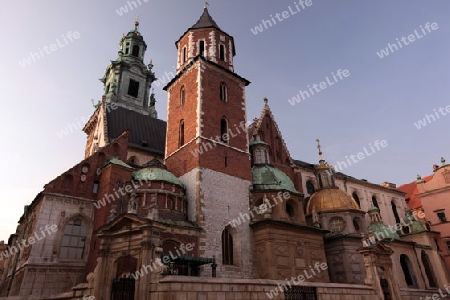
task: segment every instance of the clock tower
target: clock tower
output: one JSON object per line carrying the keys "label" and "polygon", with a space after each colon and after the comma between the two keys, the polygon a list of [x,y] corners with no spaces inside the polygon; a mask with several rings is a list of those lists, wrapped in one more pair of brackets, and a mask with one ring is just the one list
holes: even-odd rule
{"label": "clock tower", "polygon": [[[165,161],[169,170],[181,179],[187,187],[190,220],[197,222],[204,230],[199,247],[201,256],[215,257],[218,265],[218,273],[226,277],[248,277],[252,275],[250,232],[248,224],[230,228],[230,220],[240,217],[240,213],[248,212],[249,204],[249,188],[252,178],[248,134],[246,126],[246,108],[245,89],[249,81],[235,73],[233,60],[236,53],[233,37],[224,32],[211,17],[206,5],[203,13],[198,21],[183,34],[175,44],[177,48],[177,73],[174,79],[164,88],[168,93],[167,135],[165,151]],[[206,268],[202,271],[206,274],[211,271]]]}

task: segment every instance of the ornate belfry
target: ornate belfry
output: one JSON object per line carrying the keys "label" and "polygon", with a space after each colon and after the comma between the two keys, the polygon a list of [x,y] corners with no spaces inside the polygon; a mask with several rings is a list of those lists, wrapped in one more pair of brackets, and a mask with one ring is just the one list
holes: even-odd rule
{"label": "ornate belfry", "polygon": [[155,107],[156,100],[154,94],[150,92],[151,85],[156,79],[153,69],[152,59],[147,66],[144,62],[144,57],[147,45],[139,31],[139,21],[135,21],[135,28],[122,37],[119,44],[120,46],[117,59],[112,61],[106,70],[104,77],[100,79],[104,86],[104,93],[107,104],[115,105],[157,118],[157,113]]}

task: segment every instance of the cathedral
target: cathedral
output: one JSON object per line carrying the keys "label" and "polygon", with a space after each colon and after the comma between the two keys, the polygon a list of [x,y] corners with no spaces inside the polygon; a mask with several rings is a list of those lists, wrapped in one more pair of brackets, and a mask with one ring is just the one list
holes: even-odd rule
{"label": "cathedral", "polygon": [[266,98],[261,101],[261,114],[249,122],[246,112],[246,88],[251,82],[235,72],[234,59],[236,54],[234,38],[219,27],[205,6],[202,16],[177,39],[176,75],[164,88],[167,95],[167,120],[159,120],[151,87],[156,78],[152,63],[145,65],[144,58],[147,46],[138,24],[121,39],[117,58],[110,62],[102,79],[104,94],[83,129],[87,136],[84,159],[48,183],[25,208],[15,232],[1,248],[0,296],[15,299],[187,299],[404,299],[423,299],[444,293],[450,278],[437,242],[441,234],[431,229],[424,215],[408,209],[404,193],[391,183],[374,184],[336,171],[326,162],[318,139],[318,163],[309,163],[292,158]]}

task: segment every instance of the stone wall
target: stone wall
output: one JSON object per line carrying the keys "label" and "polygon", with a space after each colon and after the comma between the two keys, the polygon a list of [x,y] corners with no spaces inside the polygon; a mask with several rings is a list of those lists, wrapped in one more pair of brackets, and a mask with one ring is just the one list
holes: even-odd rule
{"label": "stone wall", "polygon": [[[232,219],[239,218],[241,212],[248,212],[249,206],[249,181],[244,180],[221,173],[206,169],[196,169],[179,178],[187,186],[188,208],[189,219],[196,222],[205,229],[205,231],[199,242],[199,252],[201,256],[211,257],[215,256],[218,265],[217,273],[225,277],[232,277],[251,278],[255,276],[253,250],[251,246],[253,244],[250,229],[247,221],[235,228],[231,228],[235,250],[234,260],[234,265],[222,265],[221,236],[222,232]],[[212,270],[207,266],[204,270],[207,276]]]}
{"label": "stone wall", "polygon": [[[151,297],[157,299],[197,300],[208,300],[212,299],[223,300],[250,300],[285,299],[280,293],[276,297],[272,291],[272,298],[269,297],[271,290],[280,292],[281,285],[286,284],[286,281],[281,281],[262,279],[230,279],[176,276],[167,276],[162,279],[158,285],[152,285]],[[302,286],[309,287],[316,287],[317,297],[318,300],[343,300],[378,300],[377,296],[372,288],[362,285],[335,284],[315,283],[303,283]]]}

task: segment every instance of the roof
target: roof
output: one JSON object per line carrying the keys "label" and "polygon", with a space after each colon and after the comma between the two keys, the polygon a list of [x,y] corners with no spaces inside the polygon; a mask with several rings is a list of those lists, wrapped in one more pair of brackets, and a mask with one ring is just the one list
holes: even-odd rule
{"label": "roof", "polygon": [[174,175],[168,171],[164,169],[160,168],[145,168],[140,170],[133,173],[133,179],[137,180],[148,181],[162,181],[172,183],[181,187],[184,189],[185,187],[181,181]]}
{"label": "roof", "polygon": [[126,130],[129,130],[129,146],[156,153],[164,156],[166,131],[166,122],[162,120],[130,110],[129,110],[120,106],[113,110],[107,110],[107,127],[108,137],[110,140],[116,138]]}
{"label": "roof", "polygon": [[255,190],[286,190],[295,193],[299,194],[290,178],[283,172],[271,166],[267,165],[262,165],[260,166],[256,165],[252,168],[253,178],[253,185]]}
{"label": "roof", "polygon": [[191,62],[184,67],[183,70],[179,71],[171,81],[166,84],[163,88],[164,91],[167,91],[171,85],[189,69],[191,68],[196,61],[201,60],[224,71],[229,74],[236,77],[244,82],[245,86],[248,86],[251,82],[235,73],[224,67],[219,64],[216,63],[206,59],[206,58],[201,55],[198,55],[191,59]]}
{"label": "roof", "polygon": [[236,52],[233,37],[228,34],[221,29],[220,28],[210,15],[208,10],[206,6],[205,7],[203,13],[199,19],[193,26],[186,30],[183,34],[175,43],[177,47],[178,43],[186,33],[190,31],[190,30],[210,28],[213,28],[228,36],[229,36],[232,41],[232,51],[233,55],[236,55]]}
{"label": "roof", "polygon": [[191,28],[191,29],[210,28],[212,27],[217,29],[221,30],[217,24],[212,18],[209,13],[207,7],[205,7],[203,13],[199,19]]}
{"label": "roof", "polygon": [[133,167],[132,167],[118,158],[119,157],[113,156],[112,156],[105,162],[104,166],[111,164],[112,164],[116,165],[121,166],[128,169],[133,169]]}
{"label": "roof", "polygon": [[[405,198],[407,200],[407,204],[410,209],[416,209],[422,207],[421,199],[416,196],[418,193],[417,180],[414,181],[407,184],[402,185],[397,189],[399,190],[406,193]],[[430,175],[423,178],[421,179],[426,182],[432,179],[433,175]]]}
{"label": "roof", "polygon": [[318,191],[313,194],[308,202],[306,210],[307,214],[311,214],[314,208],[316,212],[323,212],[341,210],[360,210],[359,206],[353,198],[349,195],[343,191],[338,188],[325,188]]}

